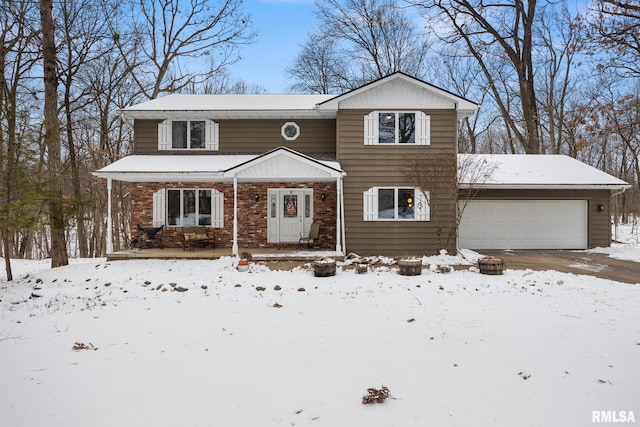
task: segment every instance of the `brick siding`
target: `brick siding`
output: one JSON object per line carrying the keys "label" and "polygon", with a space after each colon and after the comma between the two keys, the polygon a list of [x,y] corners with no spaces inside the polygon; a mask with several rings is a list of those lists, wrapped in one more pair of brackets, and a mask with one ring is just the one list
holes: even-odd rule
{"label": "brick siding", "polygon": [[[326,183],[273,183],[238,183],[238,248],[277,247],[284,244],[267,243],[267,209],[268,205],[267,190],[275,188],[314,188],[313,219],[322,223],[318,245],[329,250],[336,247],[336,184],[332,182]],[[137,223],[144,227],[151,227],[153,220],[153,194],[162,188],[175,189],[186,188],[201,189],[215,189],[224,194],[224,228],[212,228],[216,241],[216,247],[231,247],[233,236],[233,185],[229,183],[131,183],[131,236],[137,236]],[[166,226],[163,232],[163,242],[166,247],[182,247],[182,227]],[[325,194],[325,201],[321,200],[321,194]],[[255,194],[259,195],[257,202]]]}

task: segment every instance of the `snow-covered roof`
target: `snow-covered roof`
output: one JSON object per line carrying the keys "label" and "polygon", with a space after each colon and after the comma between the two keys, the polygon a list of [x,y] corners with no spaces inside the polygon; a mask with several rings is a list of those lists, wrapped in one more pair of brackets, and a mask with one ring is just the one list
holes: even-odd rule
{"label": "snow-covered roof", "polygon": [[[339,162],[315,159],[282,147],[269,152],[270,156],[264,154],[246,155],[227,155],[223,154],[209,155],[133,155],[127,156],[93,173],[94,176],[129,182],[200,182],[204,181],[219,182],[232,182],[236,170],[245,169],[249,166],[255,166],[268,164],[272,167],[263,167],[256,172],[255,167],[253,173],[263,173],[258,178],[263,181],[271,179],[279,179],[283,178],[292,179],[291,173],[300,172],[300,179],[311,178],[323,179],[324,175],[314,175],[315,170],[330,170],[335,177],[343,173]],[[285,155],[290,161],[284,169],[281,163],[281,159],[276,158],[279,153]],[[294,167],[300,164],[304,164],[305,168]]]}
{"label": "snow-covered roof", "polygon": [[215,119],[238,119],[243,118],[258,119],[281,118],[299,119],[308,118],[335,118],[339,109],[455,109],[459,118],[467,117],[476,111],[479,105],[462,97],[405,74],[397,72],[353,90],[340,95],[314,94],[172,94],[121,109],[119,113],[125,119],[184,119],[196,117]]}
{"label": "snow-covered roof", "polygon": [[459,183],[461,187],[474,186],[485,189],[525,189],[529,188],[544,189],[623,189],[632,187],[629,184],[611,175],[568,156],[562,155],[530,155],[494,154],[458,154]]}
{"label": "snow-covered roof", "polygon": [[334,97],[333,95],[259,94],[172,94],[128,107],[120,110],[120,115],[126,119],[155,119],[193,117],[198,114],[210,119],[237,118],[276,118],[335,117],[335,111],[320,111],[315,107],[319,104]]}

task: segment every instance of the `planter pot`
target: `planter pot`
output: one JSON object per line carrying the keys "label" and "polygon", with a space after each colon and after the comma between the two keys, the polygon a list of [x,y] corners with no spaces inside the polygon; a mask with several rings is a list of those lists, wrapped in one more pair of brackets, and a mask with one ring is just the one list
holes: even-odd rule
{"label": "planter pot", "polygon": [[322,258],[313,262],[313,269],[315,277],[325,277],[334,276],[336,273],[336,264],[334,259],[328,258]]}
{"label": "planter pot", "polygon": [[359,274],[366,274],[368,270],[368,265],[366,264],[356,264],[356,273]]}
{"label": "planter pot", "polygon": [[478,260],[479,270],[481,274],[494,275],[502,275],[504,268],[504,261],[499,258],[490,257],[486,257]]}
{"label": "planter pot", "polygon": [[410,258],[412,259],[401,259],[398,261],[399,269],[399,275],[410,276],[420,275],[422,271],[422,259],[416,259]]}
{"label": "planter pot", "polygon": [[241,259],[238,261],[237,270],[241,272],[245,272],[249,270],[249,266],[250,266],[249,260],[245,259]]}

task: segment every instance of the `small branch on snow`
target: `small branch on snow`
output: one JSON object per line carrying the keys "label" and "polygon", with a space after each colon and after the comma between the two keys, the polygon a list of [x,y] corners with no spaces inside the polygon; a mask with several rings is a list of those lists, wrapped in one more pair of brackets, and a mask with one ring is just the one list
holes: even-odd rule
{"label": "small branch on snow", "polygon": [[14,343],[18,340],[23,339],[23,337],[21,336],[9,336],[8,334],[4,337],[0,337],[0,342],[4,341],[13,340],[14,342]]}

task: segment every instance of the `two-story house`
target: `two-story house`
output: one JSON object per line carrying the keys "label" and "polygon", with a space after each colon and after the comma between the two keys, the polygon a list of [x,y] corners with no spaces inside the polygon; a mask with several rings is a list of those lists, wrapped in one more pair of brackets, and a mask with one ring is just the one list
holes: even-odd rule
{"label": "two-story house", "polygon": [[[347,251],[367,255],[421,255],[435,253],[440,247],[435,233],[456,234],[458,208],[457,177],[457,120],[474,114],[478,104],[402,73],[396,73],[342,95],[171,95],[125,108],[119,114],[134,127],[133,154],[93,173],[107,180],[109,189],[113,180],[131,182],[131,225],[147,227],[164,225],[164,245],[180,246],[183,226],[202,225],[213,230],[217,247],[229,247],[235,255],[242,249],[297,244],[301,235],[308,232],[313,222],[321,223],[319,245],[343,254]],[[432,176],[443,184],[432,187],[449,189],[428,195],[406,179],[406,168],[417,158],[427,167],[444,171]],[[599,203],[608,209],[610,192],[627,184],[601,172]],[[529,182],[515,188],[506,178],[484,193],[501,200],[500,185],[505,185],[512,199],[522,198],[514,190],[527,190]],[[589,209],[583,213],[586,228],[598,222],[600,228],[609,228],[606,215],[591,218]],[[562,187],[550,199],[576,198],[561,190],[576,190]],[[452,254],[457,250],[454,238],[444,247]],[[530,193],[535,200],[545,199],[544,194]],[[580,193],[580,199],[591,198],[587,193]],[[109,240],[107,253],[113,249]]]}

